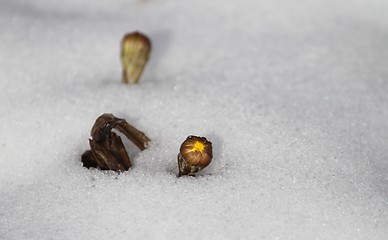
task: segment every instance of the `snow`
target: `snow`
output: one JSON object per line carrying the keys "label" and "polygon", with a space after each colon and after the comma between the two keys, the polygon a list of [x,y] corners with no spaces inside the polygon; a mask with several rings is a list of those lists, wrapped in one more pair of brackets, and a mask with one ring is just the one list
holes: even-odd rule
{"label": "snow", "polygon": [[[388,239],[388,109],[388,31],[387,1],[381,0],[334,1],[312,0],[270,1],[258,0],[204,1],[146,0],[142,1],[74,0],[60,2],[44,0],[31,1],[3,0],[0,4],[0,133],[0,239],[312,239]],[[142,152],[131,150],[130,154],[134,167],[121,175],[83,168],[79,157],[87,149],[90,130],[96,118],[103,113],[110,113],[123,118],[147,134],[152,140],[151,147]],[[119,46],[123,34],[139,29],[151,38],[153,45],[152,56],[138,85],[122,85]],[[213,144],[214,161],[198,177],[175,177],[178,172],[176,157],[181,143],[191,134],[207,137]],[[130,143],[126,142],[127,149],[135,149]]]}

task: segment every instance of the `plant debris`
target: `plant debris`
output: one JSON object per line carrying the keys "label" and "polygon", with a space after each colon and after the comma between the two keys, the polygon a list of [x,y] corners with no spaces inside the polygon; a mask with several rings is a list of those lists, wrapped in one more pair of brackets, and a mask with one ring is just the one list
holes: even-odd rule
{"label": "plant debris", "polygon": [[91,138],[89,141],[91,150],[86,151],[81,157],[81,160],[84,166],[88,168],[94,167],[103,170],[111,170],[119,172],[128,170],[132,165],[126,150],[120,137],[116,133],[112,132],[112,129],[116,129],[121,132],[141,150],[147,149],[150,139],[145,134],[129,124],[123,119],[117,118],[111,114],[106,113],[97,118],[97,119],[91,130]]}

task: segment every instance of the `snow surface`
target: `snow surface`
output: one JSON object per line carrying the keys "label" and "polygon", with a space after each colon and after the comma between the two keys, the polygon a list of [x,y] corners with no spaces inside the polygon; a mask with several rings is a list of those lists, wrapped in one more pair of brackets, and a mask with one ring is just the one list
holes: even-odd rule
{"label": "snow surface", "polygon": [[[2,0],[0,4],[0,164],[0,239],[299,239],[388,239],[388,44],[388,2],[384,0],[310,0],[176,1],[172,0],[116,1],[100,0],[38,1]],[[125,118],[152,138],[152,147],[142,152],[130,151],[134,166],[130,171],[120,174],[84,169],[80,162],[80,155],[87,149],[90,130],[96,118],[106,112]],[[152,56],[139,85],[121,85],[121,68],[119,58],[119,44],[124,33],[139,30],[149,35],[153,43]],[[176,156],[182,141],[190,134],[205,136],[214,143],[213,163],[199,176],[177,178]],[[127,148],[135,149],[127,141]]]}

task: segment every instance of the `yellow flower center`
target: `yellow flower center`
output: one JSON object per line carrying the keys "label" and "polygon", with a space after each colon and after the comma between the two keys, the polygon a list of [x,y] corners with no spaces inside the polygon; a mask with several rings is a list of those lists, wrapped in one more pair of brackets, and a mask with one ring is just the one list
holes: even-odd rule
{"label": "yellow flower center", "polygon": [[193,148],[188,151],[191,152],[198,151],[202,153],[203,149],[204,151],[205,146],[202,142],[196,141],[193,146]]}

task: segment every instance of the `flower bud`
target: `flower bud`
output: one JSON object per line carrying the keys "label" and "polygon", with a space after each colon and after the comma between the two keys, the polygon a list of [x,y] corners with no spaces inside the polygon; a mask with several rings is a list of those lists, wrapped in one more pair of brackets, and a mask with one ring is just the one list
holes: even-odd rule
{"label": "flower bud", "polygon": [[189,136],[182,144],[180,148],[180,152],[178,155],[179,176],[186,175],[193,176],[208,165],[209,165],[212,159],[212,143],[205,138],[206,137]]}
{"label": "flower bud", "polygon": [[122,41],[121,46],[121,60],[123,67],[123,74],[122,81],[125,83],[137,83],[149,58],[150,53],[151,49],[151,43],[148,37],[138,32],[133,32],[135,33],[130,33],[125,35]]}

